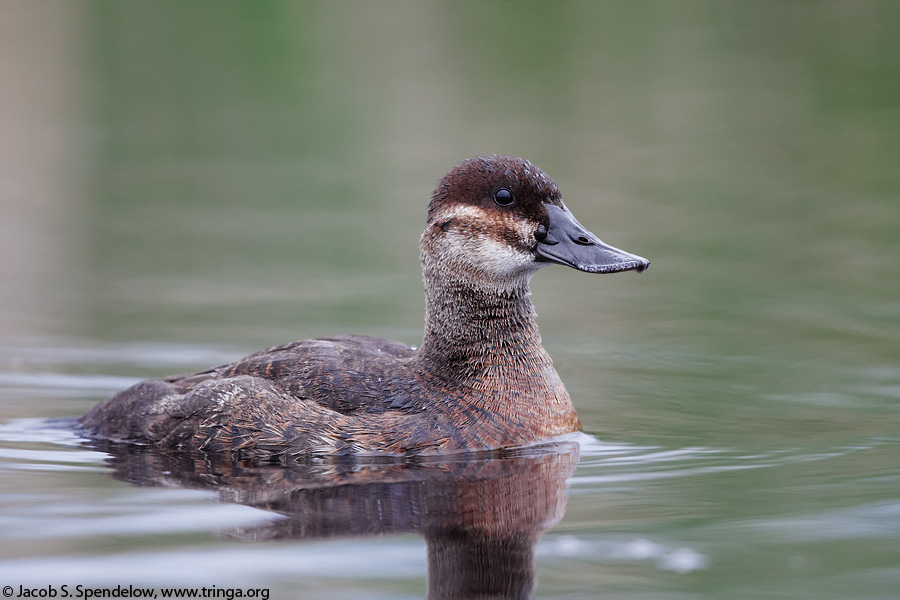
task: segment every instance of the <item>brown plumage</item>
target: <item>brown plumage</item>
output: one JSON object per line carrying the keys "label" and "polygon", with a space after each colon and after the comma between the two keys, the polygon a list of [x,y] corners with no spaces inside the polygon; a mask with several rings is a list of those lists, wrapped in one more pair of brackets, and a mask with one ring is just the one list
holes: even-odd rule
{"label": "brown plumage", "polygon": [[420,351],[391,340],[354,336],[308,340],[275,347],[196,375],[141,382],[90,410],[79,422],[87,436],[109,441],[246,454],[251,456],[361,454],[423,455],[500,449],[525,445],[581,429],[575,409],[541,342],[527,286],[532,275],[541,267],[554,262],[589,272],[642,271],[650,264],[644,259],[607,246],[579,225],[565,207],[555,183],[526,160],[496,155],[466,160],[441,179],[429,206],[427,227],[420,241],[426,296],[425,336]]}

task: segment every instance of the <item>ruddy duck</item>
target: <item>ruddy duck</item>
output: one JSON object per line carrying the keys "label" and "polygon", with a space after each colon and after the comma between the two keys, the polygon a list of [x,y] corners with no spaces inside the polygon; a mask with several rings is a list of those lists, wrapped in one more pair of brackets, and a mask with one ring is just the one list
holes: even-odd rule
{"label": "ruddy duck", "polygon": [[564,204],[556,184],[539,169],[524,159],[496,155],[465,160],[441,179],[430,201],[426,228],[420,242],[426,300],[424,339],[420,349],[390,340],[360,336],[307,340],[274,347],[199,374],[140,382],[93,408],[78,421],[85,435],[96,440],[247,455],[251,457],[313,455],[428,455],[515,448],[581,430],[575,408],[541,341],[528,291],[531,276],[543,266],[560,263],[591,274],[648,269],[649,261],[605,244],[580,224]]}

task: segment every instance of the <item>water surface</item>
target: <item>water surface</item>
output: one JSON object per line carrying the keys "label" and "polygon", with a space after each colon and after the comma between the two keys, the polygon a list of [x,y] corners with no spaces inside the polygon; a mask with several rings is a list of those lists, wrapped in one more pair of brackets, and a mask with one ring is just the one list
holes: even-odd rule
{"label": "water surface", "polygon": [[[900,16],[896,2],[498,2],[42,3],[7,0],[0,23],[0,126],[0,584],[267,588],[273,598],[412,598],[425,596],[436,518],[454,510],[421,499],[422,487],[483,494],[462,530],[494,541],[515,530],[517,578],[539,598],[897,598],[900,585],[900,188]],[[542,270],[532,283],[541,332],[586,427],[576,463],[564,453],[444,466],[441,485],[421,471],[384,468],[330,470],[221,464],[204,458],[134,456],[86,447],[63,422],[138,379],[201,369],[292,339],[350,332],[420,343],[423,305],[417,245],[430,192],[439,177],[462,158],[493,151],[526,156],[553,176],[578,219],[607,242],[649,258],[654,266],[642,275],[589,276],[559,267]],[[316,514],[333,527],[328,537],[292,515]],[[477,572],[446,559],[447,582]],[[542,480],[540,500],[510,483]],[[508,483],[506,494],[484,491],[489,481]],[[313,496],[332,509],[309,513]]]}

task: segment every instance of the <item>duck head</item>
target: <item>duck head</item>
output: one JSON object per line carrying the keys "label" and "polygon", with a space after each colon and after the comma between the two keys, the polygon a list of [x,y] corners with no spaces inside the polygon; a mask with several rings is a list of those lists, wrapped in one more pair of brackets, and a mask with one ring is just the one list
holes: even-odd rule
{"label": "duck head", "polygon": [[428,277],[429,271],[440,271],[444,279],[449,277],[468,282],[469,286],[501,291],[526,288],[531,275],[539,269],[550,264],[562,264],[587,273],[610,273],[633,270],[641,273],[651,265],[648,260],[606,244],[579,223],[563,202],[557,185],[541,170],[524,159],[498,155],[465,160],[441,179],[433,195],[428,211],[428,224],[421,241],[423,266]]}

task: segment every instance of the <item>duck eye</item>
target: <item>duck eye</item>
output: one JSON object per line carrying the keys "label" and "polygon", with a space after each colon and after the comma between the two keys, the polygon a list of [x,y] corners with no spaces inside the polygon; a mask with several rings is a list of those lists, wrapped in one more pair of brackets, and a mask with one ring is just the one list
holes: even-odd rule
{"label": "duck eye", "polygon": [[493,198],[496,203],[501,206],[508,206],[512,204],[515,200],[514,196],[510,190],[506,188],[501,188],[495,192]]}

